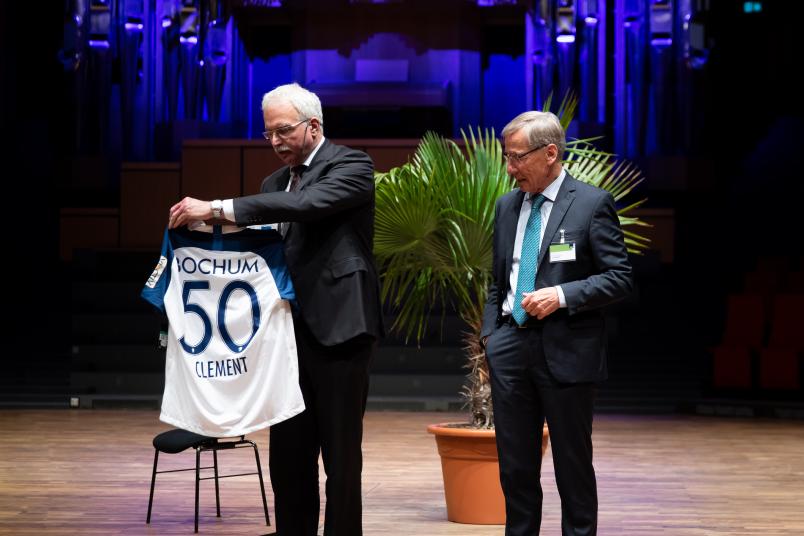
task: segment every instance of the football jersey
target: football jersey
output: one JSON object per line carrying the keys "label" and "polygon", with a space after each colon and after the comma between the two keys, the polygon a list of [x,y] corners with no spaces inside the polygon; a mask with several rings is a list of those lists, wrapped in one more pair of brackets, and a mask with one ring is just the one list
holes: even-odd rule
{"label": "football jersey", "polygon": [[160,420],[177,427],[207,436],[222,437],[241,435],[271,426],[304,411],[304,404],[299,385],[297,354],[290,305],[294,292],[285,262],[281,238],[277,231],[233,228],[234,232],[224,232],[216,225],[213,232],[191,231],[184,228],[165,231],[160,259],[142,292],[142,297],[167,314],[169,324],[165,371],[165,384]]}

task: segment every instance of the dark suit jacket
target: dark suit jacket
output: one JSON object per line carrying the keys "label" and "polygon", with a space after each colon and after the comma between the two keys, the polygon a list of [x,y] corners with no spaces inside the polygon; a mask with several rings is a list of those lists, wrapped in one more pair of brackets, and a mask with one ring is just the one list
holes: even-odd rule
{"label": "dark suit jacket", "polygon": [[296,294],[300,314],[320,344],[330,346],[344,342],[360,335],[368,335],[378,338],[384,335],[380,302],[378,278],[373,256],[374,208],[373,162],[367,154],[325,140],[309,166],[303,173],[296,192],[285,192],[290,176],[290,169],[286,166],[264,179],[259,194],[234,199],[234,209],[237,222],[240,226],[280,222],[292,222],[285,237],[285,254]]}
{"label": "dark suit jacket", "polygon": [[[599,381],[606,378],[606,333],[602,307],[624,298],[631,292],[633,284],[630,264],[612,196],[604,190],[582,183],[567,174],[560,188],[548,220],[540,250],[535,289],[561,285],[568,307],[561,308],[539,322],[534,316],[531,321],[542,324],[545,357],[551,372],[558,381],[569,383]],[[517,189],[497,199],[493,248],[493,275],[484,312],[482,336],[490,335],[501,323],[501,306],[508,292],[517,222],[525,193]],[[576,261],[549,263],[548,244],[560,242],[559,229],[565,230],[565,241],[576,243]]]}

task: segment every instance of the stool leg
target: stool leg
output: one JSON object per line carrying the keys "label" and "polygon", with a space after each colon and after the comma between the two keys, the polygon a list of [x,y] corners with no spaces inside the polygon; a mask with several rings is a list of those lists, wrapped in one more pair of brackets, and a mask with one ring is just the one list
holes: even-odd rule
{"label": "stool leg", "polygon": [[221,517],[220,511],[219,490],[218,470],[218,466],[217,451],[213,450],[214,469],[215,483],[216,504],[217,512],[217,517]]}
{"label": "stool leg", "polygon": [[147,513],[146,524],[149,524],[150,522],[155,484],[159,451],[155,448],[155,452],[153,468],[152,477],[149,500]]}
{"label": "stool leg", "polygon": [[252,442],[252,446],[254,450],[260,487],[266,522],[267,526],[271,526],[266,497],[263,478],[261,468],[260,460],[257,446]]}
{"label": "stool leg", "polygon": [[199,495],[200,473],[200,448],[196,448],[196,467],[195,476],[196,474],[195,483],[195,523],[194,532],[197,533],[198,531],[199,505]]}

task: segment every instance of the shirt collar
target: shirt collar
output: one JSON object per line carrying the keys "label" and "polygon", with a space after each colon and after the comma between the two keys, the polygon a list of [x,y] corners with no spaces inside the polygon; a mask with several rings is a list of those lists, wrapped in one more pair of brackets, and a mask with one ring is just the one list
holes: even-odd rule
{"label": "shirt collar", "polygon": [[316,146],[311,152],[303,163],[302,165],[306,168],[309,167],[314,157],[317,153],[321,147],[325,139],[323,135],[319,142]]}
{"label": "shirt collar", "polygon": [[[562,183],[566,176],[566,171],[563,167],[560,173],[541,193],[548,201],[555,202]],[[525,201],[531,201],[535,194],[528,192],[525,196]]]}

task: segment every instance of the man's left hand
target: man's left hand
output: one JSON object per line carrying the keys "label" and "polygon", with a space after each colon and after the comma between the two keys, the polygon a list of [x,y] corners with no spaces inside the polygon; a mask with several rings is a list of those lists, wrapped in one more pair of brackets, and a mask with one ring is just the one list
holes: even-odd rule
{"label": "man's left hand", "polygon": [[194,220],[209,220],[213,216],[210,202],[196,199],[190,197],[186,197],[178,203],[172,206],[169,213],[169,220],[168,227],[171,229],[184,225]]}
{"label": "man's left hand", "polygon": [[560,305],[558,294],[554,286],[540,289],[530,293],[525,293],[524,297],[521,303],[523,308],[529,315],[534,316],[541,320],[558,309]]}

